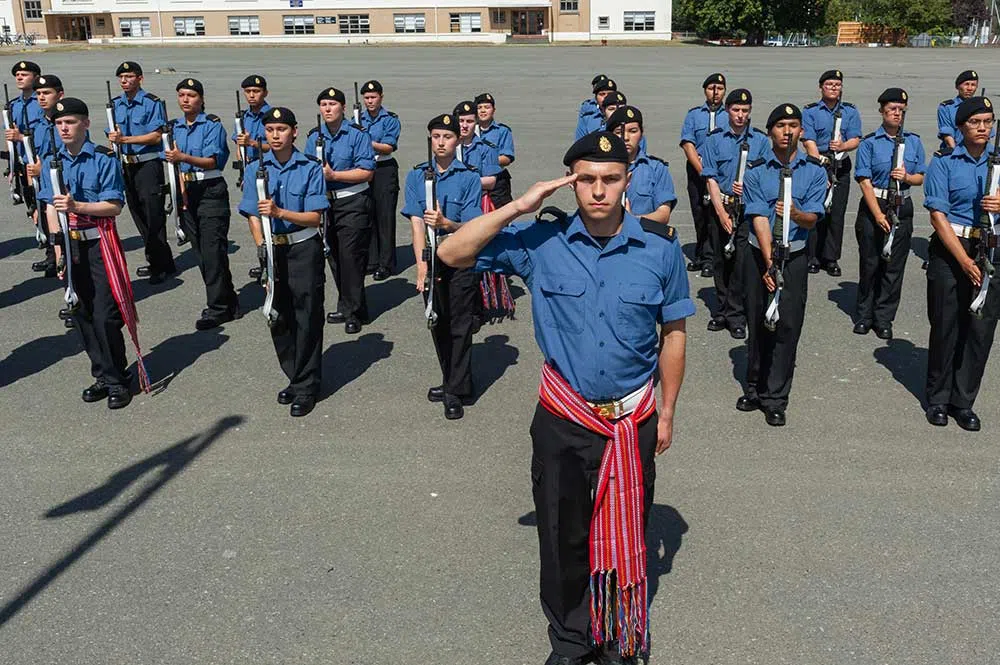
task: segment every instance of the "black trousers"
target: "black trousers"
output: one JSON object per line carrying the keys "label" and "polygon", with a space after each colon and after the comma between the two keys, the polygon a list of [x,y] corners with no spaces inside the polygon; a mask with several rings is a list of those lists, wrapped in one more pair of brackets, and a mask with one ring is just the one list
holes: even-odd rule
{"label": "black trousers", "polygon": [[[533,452],[531,465],[532,491],[537,518],[540,558],[540,596],[542,608],[549,622],[548,632],[553,652],[573,658],[583,657],[591,651],[590,594],[589,534],[600,464],[607,442],[605,437],[553,415],[538,403],[530,430]],[[638,445],[642,466],[645,503],[643,521],[646,525],[653,501],[656,470],[654,461],[657,435],[657,417],[655,413],[638,427]]]}
{"label": "black trousers", "polygon": [[372,230],[367,269],[383,268],[394,274],[396,268],[396,215],[399,193],[399,167],[395,159],[377,162],[374,176],[371,184],[372,196]]}
{"label": "black trousers", "polygon": [[746,302],[748,322],[748,338],[747,395],[759,397],[762,407],[784,410],[788,403],[796,359],[797,347],[803,325],[807,294],[808,265],[805,251],[801,250],[793,254],[785,263],[784,284],[779,303],[779,319],[775,331],[767,330],[764,322],[770,294],[763,282],[765,267],[762,253],[751,245],[745,273]]}
{"label": "black trousers", "polygon": [[[973,408],[989,356],[997,325],[997,320],[978,319],[970,313],[969,307],[978,292],[954,258],[934,234],[929,245],[929,259],[927,271],[927,304],[930,327],[926,392],[927,405],[949,405],[962,409]],[[960,239],[970,257],[974,256],[973,246],[968,240]]]}
{"label": "black trousers", "polygon": [[368,320],[368,313],[364,285],[372,224],[369,214],[371,203],[370,194],[366,191],[344,198],[332,200],[326,216],[327,241],[330,248],[328,262],[338,293],[337,310],[349,319]]}
{"label": "black trousers", "polygon": [[717,309],[712,316],[719,316],[725,319],[730,328],[746,325],[746,313],[743,301],[743,263],[746,257],[748,245],[748,230],[751,224],[746,222],[739,224],[736,228],[735,251],[732,257],[726,258],[724,248],[729,240],[729,234],[723,229],[713,206],[710,210],[710,235],[714,253],[713,262],[713,274],[716,293]]}
{"label": "black trousers", "polygon": [[432,331],[432,337],[442,373],[444,393],[460,397],[472,397],[473,391],[471,361],[474,315],[477,310],[476,304],[479,297],[479,282],[482,275],[469,269],[456,269],[445,266],[438,262],[438,280],[435,285],[434,298],[435,310],[438,314],[438,320]]}
{"label": "black trousers", "polygon": [[172,253],[167,240],[166,226],[167,218],[164,209],[164,169],[162,160],[152,160],[143,163],[124,165],[124,177],[126,201],[131,216],[144,242],[146,256],[151,274],[172,273],[176,270]]}
{"label": "black trousers", "polygon": [[74,318],[84,346],[91,363],[91,374],[98,381],[108,386],[127,385],[129,381],[126,372],[125,340],[122,331],[124,323],[121,313],[113,296],[101,252],[99,240],[79,242],[79,262],[72,265],[73,286],[79,298],[79,308]]}
{"label": "black trousers", "polygon": [[498,208],[509,203],[513,200],[511,178],[508,170],[505,168],[497,175],[495,187],[489,193],[490,198],[494,206]]}
{"label": "black trousers", "polygon": [[696,171],[689,161],[686,165],[687,175],[687,191],[695,230],[696,240],[693,262],[704,267],[709,267],[713,265],[714,257],[710,234],[711,234],[710,203],[706,204],[707,187],[704,178]]}
{"label": "black trousers", "polygon": [[836,188],[834,192],[830,210],[814,227],[809,233],[807,245],[807,251],[810,263],[817,262],[823,265],[840,260],[842,250],[842,244],[846,211],[850,192],[852,163],[849,156],[845,156],[836,172]]}
{"label": "black trousers", "polygon": [[[882,251],[888,236],[875,222],[864,200],[860,202],[855,228],[859,249],[859,276],[856,313],[856,321],[862,321],[879,326],[887,326],[893,322],[900,302],[903,279],[913,231],[913,202],[907,197],[900,208],[899,225],[895,233],[889,261],[881,260]],[[886,208],[884,202],[880,202],[883,212]]]}
{"label": "black trousers", "polygon": [[320,389],[323,342],[325,282],[322,241],[318,235],[301,243],[274,247],[275,281],[274,307],[278,315],[278,321],[269,329],[280,366],[289,381],[289,389],[295,395],[318,395]]}
{"label": "black trousers", "polygon": [[230,212],[227,184],[222,177],[208,181],[186,183],[188,208],[181,213],[181,225],[197,256],[202,277],[205,284],[207,308],[215,315],[238,310],[238,298],[233,285],[228,256]]}

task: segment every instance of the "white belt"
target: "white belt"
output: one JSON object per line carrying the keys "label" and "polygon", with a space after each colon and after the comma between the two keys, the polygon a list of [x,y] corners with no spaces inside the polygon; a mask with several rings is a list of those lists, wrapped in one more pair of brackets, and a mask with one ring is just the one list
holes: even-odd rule
{"label": "white belt", "polygon": [[[888,189],[877,188],[873,188],[875,194],[877,198],[885,200],[889,199],[889,193]],[[910,198],[910,192],[908,188],[899,190],[898,195],[902,198]]]}
{"label": "white belt", "polygon": [[376,162],[383,162],[388,161],[394,159],[394,155],[392,153],[388,154],[377,153],[375,159]]}
{"label": "white belt", "polygon": [[122,155],[122,161],[127,164],[138,164],[159,159],[160,157],[158,153],[144,153],[146,154],[132,155]]}
{"label": "white belt", "polygon": [[[794,240],[789,243],[789,252],[794,253],[802,250],[806,248],[806,240]],[[749,235],[749,241],[751,245],[759,250],[760,248],[756,235],[752,232]]]}
{"label": "white belt", "polygon": [[981,235],[981,231],[980,227],[960,225],[961,224],[949,224],[957,237],[968,239],[978,239]]}
{"label": "white belt", "polygon": [[78,241],[83,240],[87,241],[98,240],[100,239],[100,234],[98,228],[94,227],[81,229],[70,229],[69,233],[70,239]]}
{"label": "white belt", "polygon": [[344,188],[335,190],[331,190],[331,196],[336,199],[346,198],[367,190],[369,186],[368,182],[363,182]]}
{"label": "white belt", "polygon": [[589,402],[587,403],[596,410],[598,415],[605,418],[620,418],[631,414],[639,404],[646,390],[646,386],[644,385],[640,388],[619,400],[613,400],[595,403]]}
{"label": "white belt", "polygon": [[209,180],[223,177],[221,171],[217,170],[210,170],[208,171],[189,171],[181,173],[181,179],[186,182]]}
{"label": "white belt", "polygon": [[286,234],[272,234],[272,244],[276,246],[281,245],[292,245],[297,244],[318,235],[319,231],[316,227],[310,227],[298,231]]}

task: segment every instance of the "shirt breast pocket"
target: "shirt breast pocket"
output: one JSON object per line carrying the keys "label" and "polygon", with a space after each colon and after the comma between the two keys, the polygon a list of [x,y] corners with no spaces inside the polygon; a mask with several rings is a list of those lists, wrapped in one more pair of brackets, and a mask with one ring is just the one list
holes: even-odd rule
{"label": "shirt breast pocket", "polygon": [[632,213],[636,215],[642,215],[652,213],[655,209],[655,188],[653,182],[640,182],[629,189],[627,196]]}
{"label": "shirt breast pocket", "polygon": [[661,285],[657,283],[627,283],[621,285],[619,292],[619,309],[617,319],[617,328],[620,335],[627,339],[647,335],[650,330],[654,330],[657,322],[657,316],[664,300],[664,295]]}
{"label": "shirt breast pocket", "polygon": [[447,219],[458,222],[469,221],[465,220],[459,219],[462,211],[462,206],[460,202],[446,199],[442,206],[443,213]]}
{"label": "shirt breast pocket", "polygon": [[295,212],[300,212],[304,210],[304,202],[306,194],[305,183],[289,183],[284,186],[284,202],[283,207]]}
{"label": "shirt breast pocket", "polygon": [[583,332],[585,283],[577,276],[563,275],[551,273],[540,273],[538,279],[544,303],[542,318],[543,326],[554,328],[568,333],[577,334]]}

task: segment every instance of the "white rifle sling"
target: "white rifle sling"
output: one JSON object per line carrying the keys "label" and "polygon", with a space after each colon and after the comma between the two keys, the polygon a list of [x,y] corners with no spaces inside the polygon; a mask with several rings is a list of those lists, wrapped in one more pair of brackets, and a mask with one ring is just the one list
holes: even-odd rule
{"label": "white rifle sling", "polygon": [[[789,228],[791,221],[790,213],[792,204],[792,179],[789,175],[783,179],[783,193],[782,200],[783,204],[782,225],[781,244],[783,249],[788,247]],[[779,306],[782,289],[783,276],[779,273],[776,278],[776,287],[770,304],[765,312],[765,322],[768,328],[774,330],[780,318]]]}
{"label": "white rifle sling", "polygon": [[[832,136],[832,140],[842,141],[842,137],[841,133],[842,129],[842,118],[838,114],[834,120],[834,124]],[[842,151],[834,153],[834,157],[835,161],[839,162],[843,160],[845,153]]]}
{"label": "white rifle sling", "polygon": [[[883,247],[881,255],[883,259],[888,261],[891,257],[891,252],[894,241],[895,233],[897,224],[893,224],[891,227],[885,243]],[[893,167],[895,169],[904,168],[905,150],[905,142],[899,144],[896,158]],[[897,193],[896,200],[887,201],[887,205],[892,206],[898,206],[900,198]],[[897,209],[897,219],[899,212]]]}
{"label": "white rifle sling", "polygon": [[[749,144],[745,141],[741,145],[739,162],[736,177],[733,184],[742,184],[745,174],[748,159],[749,149]],[[736,227],[743,220],[732,219],[733,229],[729,235],[729,238],[724,248],[724,253],[727,258],[732,256],[735,250]]]}
{"label": "white rifle sling", "polygon": [[715,131],[716,127],[716,112],[710,109],[709,112],[709,132]]}
{"label": "white rifle sling", "polygon": [[[16,154],[14,144],[11,140],[5,142],[8,155],[9,163],[11,167],[9,175],[11,179],[10,197],[12,202],[16,204],[21,203],[21,199],[16,190],[13,184],[13,180],[16,176],[13,171],[13,167]],[[14,125],[9,107],[5,107],[2,114],[4,127],[5,130],[10,130],[14,128]]]}
{"label": "white rifle sling", "polygon": [[[317,123],[317,139],[315,149],[315,157],[320,163],[322,168],[325,164],[325,139],[322,134],[322,130],[320,122]],[[323,246],[323,250],[324,256],[329,256],[331,252],[327,239],[326,218],[325,213],[322,217],[319,229]]]}
{"label": "white rifle sling", "polygon": [[[109,132],[116,131],[116,125],[113,106],[110,101],[106,106],[106,116]],[[122,156],[122,149],[120,143],[112,143],[116,157],[121,158]]]}
{"label": "white rifle sling", "polygon": [[[274,290],[275,292],[272,221],[270,215],[261,215],[261,224],[266,254],[266,295],[262,311],[269,326],[275,322],[277,315],[273,308]],[[266,200],[268,196],[265,178],[258,174],[256,181],[256,186],[258,201]]]}
{"label": "white rifle sling", "polygon": [[[22,143],[26,158],[26,164],[35,164],[36,158],[31,136],[28,133],[23,135]],[[37,194],[39,188],[38,177],[31,177],[31,185]],[[53,150],[56,148],[53,145]]]}
{"label": "white rifle sling", "polygon": [[[970,305],[970,311],[977,316],[981,316],[986,300],[991,279],[991,275],[983,271],[981,278],[981,285],[976,297]],[[989,187],[988,191],[990,196],[997,196],[1000,192],[1000,166],[991,166],[989,176]],[[1000,222],[1000,215],[993,213],[988,213],[991,227],[991,232],[995,234],[998,230],[997,227]],[[994,259],[995,248],[990,248],[988,251],[987,259],[991,264]]]}
{"label": "white rifle sling", "polygon": [[[180,223],[181,201],[177,165],[164,159],[165,177],[169,184],[170,195],[171,203],[169,212],[173,218],[175,229],[175,234],[179,244],[185,242],[186,237]],[[175,149],[171,132],[164,132],[162,136],[162,144],[164,151]]]}
{"label": "white rifle sling", "polygon": [[[235,130],[238,137],[244,133],[242,118],[238,114],[235,119]],[[238,152],[240,163],[247,164],[247,157],[246,146],[238,146]]]}
{"label": "white rifle sling", "polygon": [[[66,287],[64,295],[64,301],[70,311],[76,310],[79,300],[74,288],[72,274],[72,263],[71,242],[69,222],[67,213],[57,211],[57,218],[64,238],[63,253],[66,272]],[[60,171],[55,167],[49,169],[50,181],[55,191],[62,195],[66,193],[62,181]]]}
{"label": "white rifle sling", "polygon": [[[434,277],[436,270],[437,233],[436,229],[425,225],[429,254],[428,263],[428,273],[430,277],[429,288],[427,288],[427,294],[425,310],[425,317],[430,327],[436,323],[438,317],[434,307]],[[427,178],[424,183],[425,189],[425,201],[428,209],[436,210],[438,206],[435,197],[435,183],[433,178]]]}

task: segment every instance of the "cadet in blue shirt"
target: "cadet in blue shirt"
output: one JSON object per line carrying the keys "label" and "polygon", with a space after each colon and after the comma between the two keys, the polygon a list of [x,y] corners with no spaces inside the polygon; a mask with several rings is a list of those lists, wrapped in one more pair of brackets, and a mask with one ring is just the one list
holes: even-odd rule
{"label": "cadet in blue shirt", "polygon": [[702,172],[703,167],[700,152],[708,134],[725,121],[725,111],[723,104],[726,88],[726,80],[722,73],[713,73],[703,81],[704,104],[691,108],[686,114],[682,128],[680,145],[686,157],[687,189],[695,230],[696,240],[693,259],[688,263],[687,271],[701,271],[701,277],[713,277],[714,249],[711,244],[710,227],[710,208],[707,187]]}
{"label": "cadet in blue shirt", "polygon": [[228,189],[223,174],[230,155],[225,129],[218,116],[204,113],[204,88],[199,80],[188,78],[179,82],[176,87],[179,108],[184,116],[171,122],[176,149],[165,152],[165,160],[178,165],[182,187],[185,193],[185,205],[180,217],[181,225],[197,256],[206,291],[206,306],[196,324],[197,330],[209,330],[240,317],[238,298],[234,288],[228,258],[230,211]]}
{"label": "cadet in blue shirt", "polygon": [[[880,339],[892,339],[892,325],[900,300],[903,277],[913,231],[913,205],[910,195],[910,187],[923,185],[925,168],[925,154],[919,135],[905,131],[900,135],[908,101],[907,93],[902,88],[888,88],[878,98],[883,122],[878,130],[864,137],[858,149],[855,175],[862,192],[855,229],[859,247],[859,278],[854,333],[866,334],[873,328]],[[903,167],[896,168],[894,160],[898,138],[903,152]],[[898,194],[890,200],[889,193],[890,180],[897,182]],[[882,256],[890,233],[892,237],[888,261]],[[890,207],[897,220],[895,231],[887,216]]]}
{"label": "cadet in blue shirt", "polygon": [[[563,161],[572,174],[553,181],[537,183],[515,201],[466,224],[439,246],[438,257],[451,266],[521,275],[530,292],[536,338],[546,363],[531,432],[533,450],[532,481],[540,548],[540,597],[548,622],[552,653],[548,663],[617,662],[634,663],[639,652],[649,652],[644,637],[649,623],[640,621],[633,633],[607,605],[599,604],[596,624],[590,627],[592,575],[588,557],[595,504],[592,488],[608,480],[595,476],[606,454],[620,453],[637,475],[624,491],[644,490],[645,504],[635,522],[644,526],[653,497],[655,474],[654,455],[670,447],[676,401],[683,377],[685,354],[685,319],[694,314],[679,242],[671,226],[638,218],[622,209],[627,183],[628,150],[622,139],[608,132],[588,134],[568,150]],[[514,221],[539,209],[545,199],[566,185],[573,187],[578,209],[570,215],[555,210],[556,222]],[[624,534],[619,525],[609,536],[635,556],[629,543],[642,542],[643,533]],[[656,415],[653,382],[659,378],[662,410]],[[624,446],[614,433],[616,427],[625,427],[632,445]],[[641,590],[647,580],[639,577],[631,581]],[[603,576],[615,575],[615,568],[596,571]],[[599,496],[598,508],[605,510],[608,502]]]}
{"label": "cadet in blue shirt", "polygon": [[956,78],[955,85],[957,92],[955,97],[943,101],[939,104],[937,112],[938,137],[941,141],[940,149],[955,148],[957,144],[958,132],[955,121],[956,111],[963,101],[974,96],[978,89],[979,79],[977,72],[973,70],[962,71]]}
{"label": "cadet in blue shirt", "polygon": [[625,210],[636,216],[666,224],[677,201],[668,163],[654,156],[646,154],[641,147],[644,136],[642,114],[638,108],[631,106],[621,106],[609,117],[607,130],[621,137],[627,145],[629,160],[629,180],[625,197]]}
{"label": "cadet in blue shirt", "polygon": [[[830,70],[823,73],[818,81],[822,100],[806,105],[803,110],[803,146],[808,154],[821,160],[827,170],[832,193],[828,193],[829,204],[826,213],[810,234],[808,248],[809,273],[816,274],[823,268],[831,276],[838,277],[843,274],[838,262],[841,256],[844,222],[850,189],[851,160],[848,153],[858,148],[862,133],[860,114],[853,104],[842,102],[843,76],[841,70]],[[840,136],[832,136],[838,115],[841,119]]]}
{"label": "cadet in blue shirt", "polygon": [[[274,267],[274,289],[273,306],[279,317],[269,330],[279,363],[290,384],[277,395],[278,404],[290,405],[290,416],[304,416],[313,410],[321,385],[324,315],[324,247],[318,230],[328,207],[327,191],[320,160],[296,150],[297,123],[293,112],[283,107],[274,107],[267,112],[263,120],[269,149],[260,160],[247,165],[239,211],[249,221],[261,265],[266,270],[267,252],[262,225],[262,215],[270,218]],[[267,199],[258,200],[256,180],[265,174],[267,178]]]}
{"label": "cadet in blue shirt", "polygon": [[323,168],[330,204],[327,216],[325,237],[330,249],[328,262],[338,293],[337,309],[327,315],[327,323],[344,323],[347,334],[357,334],[369,319],[364,284],[372,228],[370,186],[376,167],[375,156],[368,133],[361,127],[346,119],[344,113],[346,101],[342,90],[331,87],[320,92],[316,98],[322,120],[320,127],[309,131],[306,146],[306,154],[315,155],[318,137],[322,136],[325,142]]}
{"label": "cadet in blue shirt", "polygon": [[991,349],[1000,311],[1000,285],[991,278],[981,319],[969,311],[985,276],[976,261],[981,223],[991,223],[995,230],[1000,208],[1000,195],[984,196],[994,146],[990,145],[990,133],[995,121],[993,103],[986,97],[973,97],[962,102],[956,112],[955,121],[961,136],[957,148],[938,151],[931,161],[924,183],[924,206],[929,210],[934,231],[929,247],[927,275],[927,296],[930,331],[926,388],[927,419],[932,425],[945,426],[950,414],[964,430],[979,431],[982,422],[973,409]]}
{"label": "cadet in blue shirt", "polygon": [[115,74],[124,93],[114,99],[114,117],[117,128],[109,128],[108,136],[113,148],[120,152],[123,168],[127,206],[145,245],[145,254],[148,264],[137,268],[137,275],[148,277],[151,285],[159,284],[177,272],[166,234],[166,215],[164,205],[164,170],[161,152],[162,128],[167,122],[164,106],[158,97],[142,89],[143,71],[138,62],[124,61],[118,67]]}
{"label": "cadet in blue shirt", "polygon": [[480,176],[482,189],[485,195],[495,186],[497,177],[501,170],[497,148],[494,144],[488,142],[476,134],[476,112],[474,103],[470,101],[458,103],[452,112],[459,122],[459,142],[456,148],[456,158]]}
{"label": "cadet in blue shirt", "polygon": [[34,84],[41,73],[39,65],[30,61],[20,61],[12,66],[11,72],[15,79],[15,86],[21,93],[10,101],[9,109],[14,126],[5,132],[5,139],[14,143],[15,153],[12,157],[12,171],[9,175],[12,201],[16,204],[24,202],[27,215],[36,226],[36,236],[40,248],[44,247],[46,240],[46,234],[39,231],[38,221],[36,200],[37,194],[31,186],[31,181],[26,172],[23,142],[25,135],[33,130],[44,114],[33,91]]}
{"label": "cadet in blue shirt", "polygon": [[265,101],[268,94],[266,78],[258,74],[253,74],[245,78],[241,83],[241,88],[248,107],[241,112],[242,134],[237,134],[235,128],[231,135],[231,139],[243,154],[245,164],[259,159],[268,149],[263,121],[271,106]]}
{"label": "cadet in blue shirt", "polygon": [[495,187],[489,191],[489,195],[495,207],[501,207],[512,200],[511,178],[507,167],[515,160],[515,148],[511,128],[505,124],[496,122],[495,117],[495,98],[489,92],[478,95],[474,100],[477,116],[476,132],[483,140],[496,146],[501,172],[497,175]]}
{"label": "cadet in blue shirt", "polygon": [[[471,362],[471,348],[476,304],[479,299],[478,276],[471,270],[450,268],[437,263],[437,272],[430,285],[429,265],[423,253],[427,243],[426,236],[432,229],[438,239],[442,239],[465,223],[481,214],[482,191],[480,176],[458,159],[456,153],[459,141],[458,118],[453,115],[438,115],[428,123],[430,149],[433,155],[433,166],[427,162],[416,165],[406,178],[404,207],[400,214],[411,221],[415,259],[417,266],[417,287],[438,317],[430,329],[442,374],[442,384],[429,389],[427,397],[430,402],[443,402],[445,417],[450,420],[463,418],[463,402],[470,403],[474,398]],[[425,190],[425,176],[432,168],[435,177],[437,201],[428,203]]]}
{"label": "cadet in blue shirt", "polygon": [[[747,164],[766,156],[771,150],[771,142],[765,133],[751,126],[752,94],[748,89],[735,89],[728,94],[726,101],[727,122],[709,133],[700,152],[703,174],[712,205],[710,212],[710,235],[714,256],[713,268],[717,309],[707,325],[709,331],[728,329],[734,339],[746,338],[746,311],[743,298],[743,277],[748,250],[749,225],[737,218],[743,195],[742,179],[737,182],[744,144],[746,148]],[[731,242],[731,252],[725,251]]]}
{"label": "cadet in blue shirt", "polygon": [[[599,104],[595,95],[584,100],[581,104],[578,113],[578,124],[583,117],[595,114],[599,114]],[[607,75],[601,74],[596,74],[591,81],[592,94],[598,84],[608,79]]]}
{"label": "cadet in blue shirt", "polygon": [[384,281],[396,272],[396,214],[400,189],[398,164],[393,155],[398,148],[401,126],[398,116],[383,106],[384,93],[382,84],[375,79],[364,83],[361,88],[361,95],[365,110],[360,113],[360,124],[368,132],[375,155],[376,167],[372,182],[372,211],[373,221],[367,271],[373,273],[374,281]]}
{"label": "cadet in blue shirt", "polygon": [[582,106],[575,133],[576,141],[588,134],[601,129],[606,118],[601,109],[601,104],[610,93],[617,91],[617,85],[613,79],[601,78],[593,87],[594,97],[594,107],[585,109],[586,103]]}
{"label": "cadet in blue shirt", "polygon": [[[796,358],[797,346],[803,324],[807,293],[807,275],[806,244],[809,231],[823,215],[827,181],[825,172],[818,160],[799,151],[798,145],[803,132],[801,110],[791,104],[781,104],[771,112],[766,125],[772,144],[770,152],[748,168],[744,185],[745,219],[754,225],[749,238],[752,260],[745,261],[746,269],[744,280],[749,333],[746,393],[737,401],[737,409],[744,411],[764,410],[767,423],[772,426],[784,426]],[[786,167],[791,170],[792,183],[790,221],[786,230],[788,244],[782,272],[784,287],[778,294],[775,271],[781,269],[774,261],[774,244],[785,239],[776,237],[776,221],[784,214],[783,203],[779,196],[783,172]],[[773,330],[767,328],[765,314],[772,297],[778,297],[778,319]]]}

